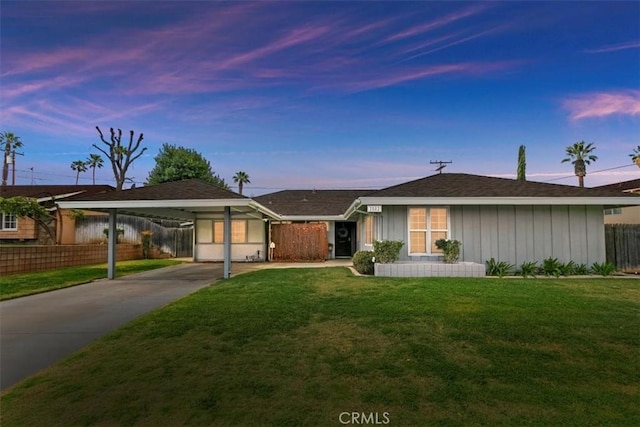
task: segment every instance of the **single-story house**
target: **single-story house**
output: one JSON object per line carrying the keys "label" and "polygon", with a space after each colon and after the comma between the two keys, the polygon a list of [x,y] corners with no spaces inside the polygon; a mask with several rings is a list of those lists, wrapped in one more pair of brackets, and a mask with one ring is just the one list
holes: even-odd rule
{"label": "single-story house", "polygon": [[[188,180],[76,198],[59,202],[61,207],[71,209],[100,209],[110,213],[110,227],[115,228],[115,219],[118,212],[136,215],[190,220],[194,222],[194,261],[225,261],[225,278],[230,275],[230,261],[243,261],[249,256],[268,253],[270,225],[292,222],[326,222],[329,242],[334,242],[334,256],[352,256],[354,251],[371,249],[375,240],[401,240],[405,243],[400,258],[406,261],[438,260],[440,255],[434,243],[438,238],[456,239],[462,242],[461,260],[484,264],[489,257],[515,264],[552,257],[565,261],[588,264],[605,261],[604,226],[604,208],[640,205],[640,197],[607,189],[587,188],[446,172],[375,191],[356,190],[352,192],[336,190],[287,191],[251,198],[196,180]],[[115,259],[115,239],[110,232],[110,260]],[[346,236],[352,239],[338,252],[338,243]],[[110,261],[110,278],[116,266]]]}
{"label": "single-story house", "polygon": [[438,259],[439,252],[434,243],[440,237],[462,241],[461,260],[483,264],[490,258],[518,265],[526,261],[540,261],[548,257],[590,265],[605,260],[604,223],[604,208],[640,205],[640,197],[607,189],[585,188],[571,186],[456,173],[443,173],[397,185],[369,193],[356,199],[344,216],[348,217],[359,216],[364,238],[360,247],[367,248],[375,239],[403,240],[405,244],[401,252],[401,260],[420,261]]}
{"label": "single-story house", "polygon": [[[605,216],[604,218],[605,224],[640,224],[640,206],[631,206],[627,207],[616,207],[605,209]],[[617,183],[599,186],[594,188],[607,189],[627,193],[636,194],[640,194],[640,179],[634,179]]]}
{"label": "single-story house", "polygon": [[[75,219],[68,209],[57,209],[56,202],[80,195],[88,196],[115,190],[113,186],[105,185],[13,185],[0,188],[0,197],[7,198],[20,196],[35,199],[50,212],[55,221],[51,226],[55,228],[57,244],[75,244]],[[31,242],[48,239],[47,233],[42,233],[35,221],[29,218],[18,218],[14,215],[8,213],[0,212],[0,242]]]}

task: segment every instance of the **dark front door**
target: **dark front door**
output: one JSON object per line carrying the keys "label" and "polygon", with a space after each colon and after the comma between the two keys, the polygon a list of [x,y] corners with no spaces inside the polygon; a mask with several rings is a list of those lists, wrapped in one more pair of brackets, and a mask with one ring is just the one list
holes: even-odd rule
{"label": "dark front door", "polygon": [[351,257],[355,253],[356,245],[356,222],[335,222],[335,257]]}

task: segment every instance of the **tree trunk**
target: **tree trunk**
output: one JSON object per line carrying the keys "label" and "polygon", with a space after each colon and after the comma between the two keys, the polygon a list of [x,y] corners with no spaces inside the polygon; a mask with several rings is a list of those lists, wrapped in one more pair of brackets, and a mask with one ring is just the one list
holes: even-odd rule
{"label": "tree trunk", "polygon": [[8,165],[7,161],[10,155],[11,147],[11,146],[6,140],[5,142],[5,149],[3,161],[2,176],[2,185],[4,188],[7,184],[8,176]]}

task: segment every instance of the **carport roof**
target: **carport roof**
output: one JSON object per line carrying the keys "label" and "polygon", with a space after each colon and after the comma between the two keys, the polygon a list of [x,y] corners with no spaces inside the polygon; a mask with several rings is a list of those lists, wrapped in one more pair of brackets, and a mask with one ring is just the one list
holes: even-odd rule
{"label": "carport roof", "polygon": [[257,211],[268,217],[278,217],[275,213],[249,198],[198,179],[190,179],[130,189],[90,195],[79,195],[58,203],[63,208],[101,210],[116,209],[123,213],[162,218],[189,219],[195,219],[196,213],[201,212],[214,213],[223,211],[226,206],[237,212],[251,213]]}
{"label": "carport roof", "polygon": [[122,201],[145,200],[191,200],[214,199],[248,199],[244,196],[198,179],[188,179],[186,180],[176,181],[119,191],[98,194],[86,195],[81,195],[72,199],[78,201],[84,200],[97,201],[113,201],[117,200]]}

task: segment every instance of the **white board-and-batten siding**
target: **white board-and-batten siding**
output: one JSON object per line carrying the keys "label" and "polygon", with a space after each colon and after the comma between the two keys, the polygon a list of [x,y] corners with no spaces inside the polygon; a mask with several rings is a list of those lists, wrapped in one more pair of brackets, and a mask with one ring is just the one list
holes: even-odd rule
{"label": "white board-and-batten siding", "polygon": [[[491,258],[518,266],[527,261],[537,261],[541,263],[545,258],[552,257],[564,262],[572,260],[577,263],[590,265],[595,262],[605,262],[604,216],[602,206],[524,205],[459,205],[450,207],[450,238],[462,241],[461,260],[482,263]],[[384,206],[382,214],[378,214],[376,225],[376,238],[380,240],[386,239],[408,241],[408,206]],[[400,259],[406,261],[420,261],[434,258],[409,256],[406,243],[401,250]]]}

